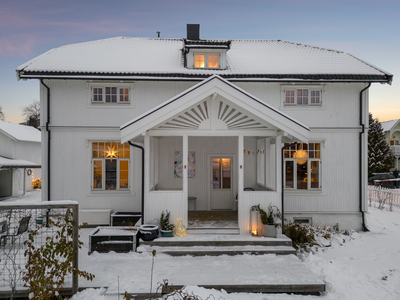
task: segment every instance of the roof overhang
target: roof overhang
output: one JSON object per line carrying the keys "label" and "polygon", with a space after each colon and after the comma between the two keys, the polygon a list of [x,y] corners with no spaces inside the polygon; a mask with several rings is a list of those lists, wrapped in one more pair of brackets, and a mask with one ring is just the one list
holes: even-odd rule
{"label": "roof overhang", "polygon": [[185,131],[196,135],[196,131],[212,135],[229,135],[250,132],[254,135],[263,135],[266,131],[289,136],[298,141],[308,142],[309,128],[303,124],[273,107],[219,76],[214,75],[141,115],[121,126],[121,142],[134,140],[143,135],[146,131],[155,130],[159,132]]}
{"label": "roof overhang", "polygon": [[2,157],[0,157],[0,169],[22,168],[41,168],[41,165],[36,163],[24,160],[16,159],[10,159]]}

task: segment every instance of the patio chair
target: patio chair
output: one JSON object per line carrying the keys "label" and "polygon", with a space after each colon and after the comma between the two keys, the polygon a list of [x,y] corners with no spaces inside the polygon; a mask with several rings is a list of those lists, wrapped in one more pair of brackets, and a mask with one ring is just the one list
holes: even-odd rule
{"label": "patio chair", "polygon": [[[29,222],[31,217],[30,215],[28,216],[23,217],[19,223],[19,225],[16,233],[12,235],[6,234],[2,234],[0,237],[0,245],[4,244],[3,243],[3,238],[6,241],[7,236],[8,237],[14,237],[14,238],[22,234],[28,230],[29,224]],[[4,245],[6,244],[6,242],[5,241]]]}

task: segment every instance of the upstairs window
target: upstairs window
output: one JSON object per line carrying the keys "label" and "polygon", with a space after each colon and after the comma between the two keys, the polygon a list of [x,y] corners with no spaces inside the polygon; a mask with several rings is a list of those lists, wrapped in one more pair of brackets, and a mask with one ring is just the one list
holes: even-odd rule
{"label": "upstairs window", "polygon": [[130,103],[130,89],[126,87],[110,86],[103,86],[99,87],[92,87],[92,103],[102,103],[111,104],[126,103]]}
{"label": "upstairs window", "polygon": [[322,101],[321,96],[321,90],[317,89],[307,88],[293,88],[288,89],[285,89],[285,99],[284,101],[285,105],[295,105],[300,106],[317,105],[321,105]]}
{"label": "upstairs window", "polygon": [[213,53],[208,54],[200,53],[195,53],[194,56],[194,67],[197,68],[219,69],[219,54]]}

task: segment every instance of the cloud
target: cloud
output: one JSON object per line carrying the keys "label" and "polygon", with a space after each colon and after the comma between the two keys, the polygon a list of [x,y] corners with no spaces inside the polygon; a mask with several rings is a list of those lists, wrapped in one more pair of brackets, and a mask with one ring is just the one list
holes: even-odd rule
{"label": "cloud", "polygon": [[29,37],[25,39],[13,39],[7,38],[0,40],[0,57],[16,56],[25,57],[32,55],[35,42],[34,38],[30,37]]}

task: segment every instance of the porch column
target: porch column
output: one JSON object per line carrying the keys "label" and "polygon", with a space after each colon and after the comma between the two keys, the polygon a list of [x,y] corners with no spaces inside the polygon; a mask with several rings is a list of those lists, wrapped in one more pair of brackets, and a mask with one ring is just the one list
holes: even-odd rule
{"label": "porch column", "polygon": [[182,158],[183,170],[183,191],[187,199],[188,193],[188,135],[184,135],[182,136],[183,140],[183,153]]}
{"label": "porch column", "polygon": [[[144,149],[145,153],[144,168],[145,169],[144,176],[144,200],[145,198],[143,212],[144,210],[145,217],[148,216],[148,210],[146,206],[148,205],[146,200],[149,199],[150,175],[150,137],[147,131],[146,130],[144,137]],[[144,220],[144,223],[146,223],[146,220]]]}
{"label": "porch column", "polygon": [[243,191],[244,187],[244,175],[243,171],[244,155],[244,139],[243,135],[239,135],[238,138],[238,195],[239,195],[238,199],[240,202],[240,193]]}
{"label": "porch column", "polygon": [[282,164],[281,150],[282,146],[282,135],[277,135],[275,139],[275,162],[276,186],[276,190],[279,195],[282,191]]}

